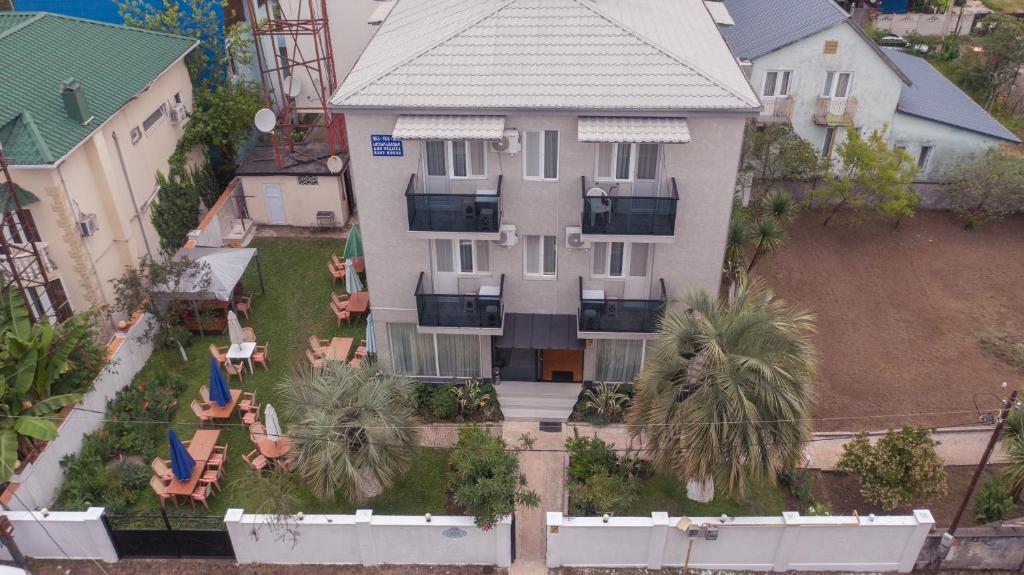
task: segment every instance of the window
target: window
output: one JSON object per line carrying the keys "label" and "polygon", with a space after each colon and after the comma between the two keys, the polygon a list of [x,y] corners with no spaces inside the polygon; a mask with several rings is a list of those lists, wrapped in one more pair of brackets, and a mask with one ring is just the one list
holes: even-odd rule
{"label": "window", "polygon": [[137,144],[142,138],[142,133],[139,127],[137,126],[132,128],[130,132],[130,140],[133,145]]}
{"label": "window", "polygon": [[789,95],[790,82],[791,76],[791,71],[768,71],[766,74],[762,95],[766,97],[784,97]]}
{"label": "window", "polygon": [[440,240],[434,240],[436,259],[436,271],[441,272],[456,272],[466,274],[481,274],[490,272],[489,263],[489,252],[490,242],[479,240]]}
{"label": "window", "polygon": [[625,245],[625,242],[594,242],[592,246],[593,259],[592,276],[599,277],[623,277]]}
{"label": "window", "polygon": [[641,340],[611,340],[599,339],[594,341],[596,364],[595,381],[599,382],[620,383],[631,383],[639,372],[643,363],[645,348],[645,342]]}
{"label": "window", "polygon": [[318,176],[314,175],[297,175],[297,181],[298,185],[303,186],[313,186],[318,185]]}
{"label": "window", "polygon": [[851,83],[852,83],[852,72],[845,72],[827,71],[826,78],[822,93],[823,98],[844,99],[848,97]]}
{"label": "window", "polygon": [[180,91],[174,94],[173,100],[175,104],[179,104],[182,103],[182,99]]}
{"label": "window", "polygon": [[524,131],[523,163],[525,179],[545,180],[556,180],[558,176],[558,155],[559,133],[553,130],[546,130],[542,131]]}
{"label": "window", "polygon": [[821,153],[822,157],[827,158],[831,157],[834,142],[835,128],[831,127],[826,128],[824,140]]}
{"label": "window", "polygon": [[167,107],[166,103],[163,103],[143,121],[143,130],[147,133],[161,121],[167,115]]}
{"label": "window", "polygon": [[477,179],[486,177],[486,161],[485,144],[482,140],[460,141],[445,141],[436,140],[425,142],[426,152],[427,176],[448,176],[453,179]]}
{"label": "window", "polygon": [[426,149],[427,175],[432,176],[443,176],[447,175],[447,164],[446,159],[445,142],[441,141],[427,141],[425,144]]}
{"label": "window", "polygon": [[660,153],[660,144],[606,144],[598,144],[596,164],[596,181],[619,181],[652,180],[656,179]]}
{"label": "window", "polygon": [[431,334],[421,334],[417,332],[415,324],[389,323],[388,327],[391,343],[391,350],[395,372],[405,375],[436,377],[476,377],[480,375],[479,338],[471,335]]}
{"label": "window", "polygon": [[556,275],[556,236],[527,235],[526,239],[525,260],[525,275],[529,277],[554,279]]}
{"label": "window", "polygon": [[282,36],[278,36],[277,43],[278,54],[281,62],[280,67],[281,70],[287,70],[289,67],[289,61],[287,43],[286,37]]}
{"label": "window", "polygon": [[917,164],[920,169],[923,170],[927,169],[928,162],[932,153],[934,146],[928,145],[923,145],[921,148],[918,159]]}

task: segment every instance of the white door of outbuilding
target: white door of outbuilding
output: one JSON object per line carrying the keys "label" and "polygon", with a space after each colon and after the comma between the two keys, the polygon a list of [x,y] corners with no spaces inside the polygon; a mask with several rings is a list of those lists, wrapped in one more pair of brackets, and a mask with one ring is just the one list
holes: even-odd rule
{"label": "white door of outbuilding", "polygon": [[262,189],[266,204],[269,224],[283,225],[288,224],[282,192],[281,185],[274,183],[263,183]]}

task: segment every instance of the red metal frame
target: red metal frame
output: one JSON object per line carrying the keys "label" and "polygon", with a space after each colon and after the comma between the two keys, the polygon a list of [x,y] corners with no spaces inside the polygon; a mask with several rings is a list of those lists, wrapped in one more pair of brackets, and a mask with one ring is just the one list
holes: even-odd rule
{"label": "red metal frame", "polygon": [[[326,6],[328,0],[289,0],[276,16],[272,6],[280,4],[282,0],[263,0],[262,11],[257,0],[247,0],[249,24],[254,37],[256,57],[264,93],[265,105],[277,112],[277,127],[273,134],[276,161],[279,168],[283,167],[287,157],[295,152],[296,132],[322,131],[331,154],[347,152],[343,115],[331,112],[329,99],[337,87],[337,81]],[[302,83],[303,89],[298,99],[275,93],[275,85],[283,89],[287,77],[297,77]],[[265,39],[269,40],[273,61],[269,61],[264,51]],[[287,59],[282,59],[278,46],[283,41],[287,47]],[[306,95],[313,95],[307,101]]]}

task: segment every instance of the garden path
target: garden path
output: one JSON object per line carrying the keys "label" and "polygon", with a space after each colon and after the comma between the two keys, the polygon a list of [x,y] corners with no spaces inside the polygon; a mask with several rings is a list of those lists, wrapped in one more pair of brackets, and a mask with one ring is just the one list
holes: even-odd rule
{"label": "garden path", "polygon": [[509,571],[510,574],[521,575],[545,574],[546,540],[545,516],[547,511],[564,510],[566,455],[562,451],[566,434],[539,432],[538,422],[523,422],[505,421],[502,427],[503,439],[511,446],[519,445],[521,436],[528,433],[534,440],[532,450],[519,454],[521,469],[526,475],[529,487],[538,493],[540,500],[539,507],[516,510],[516,559]]}

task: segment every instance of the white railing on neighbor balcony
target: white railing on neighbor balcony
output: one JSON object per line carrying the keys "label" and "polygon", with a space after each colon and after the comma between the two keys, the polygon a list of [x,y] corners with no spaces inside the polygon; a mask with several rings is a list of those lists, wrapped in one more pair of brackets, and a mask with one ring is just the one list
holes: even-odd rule
{"label": "white railing on neighbor balcony", "polygon": [[764,97],[762,100],[762,108],[757,122],[764,123],[769,123],[788,122],[791,117],[794,100],[792,96],[783,96],[779,97]]}
{"label": "white railing on neighbor balcony", "polygon": [[832,126],[849,125],[853,123],[853,119],[857,109],[857,99],[852,97],[844,99],[831,98],[827,97],[819,97],[816,105],[814,117],[814,123],[821,125]]}

